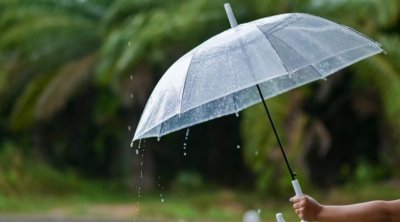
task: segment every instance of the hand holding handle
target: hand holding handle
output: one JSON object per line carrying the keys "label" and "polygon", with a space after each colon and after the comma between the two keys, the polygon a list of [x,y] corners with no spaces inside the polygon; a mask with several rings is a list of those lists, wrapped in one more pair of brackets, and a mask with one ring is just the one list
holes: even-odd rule
{"label": "hand holding handle", "polygon": [[[299,183],[297,179],[293,180],[292,181],[292,185],[294,189],[296,196],[299,197],[303,196],[303,193]],[[305,222],[307,221],[301,220],[301,222]]]}

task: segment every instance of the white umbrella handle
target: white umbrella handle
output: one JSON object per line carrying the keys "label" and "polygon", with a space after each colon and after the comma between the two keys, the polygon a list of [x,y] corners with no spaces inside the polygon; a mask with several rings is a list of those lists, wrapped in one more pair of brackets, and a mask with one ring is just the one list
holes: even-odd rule
{"label": "white umbrella handle", "polygon": [[[297,179],[293,180],[292,181],[292,185],[294,189],[296,196],[299,197],[303,196],[303,193],[299,183]],[[301,220],[301,222],[305,222],[307,221]]]}

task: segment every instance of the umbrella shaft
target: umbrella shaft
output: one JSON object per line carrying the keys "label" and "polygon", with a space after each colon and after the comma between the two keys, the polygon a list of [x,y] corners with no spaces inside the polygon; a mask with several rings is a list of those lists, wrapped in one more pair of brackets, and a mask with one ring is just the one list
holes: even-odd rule
{"label": "umbrella shaft", "polygon": [[283,156],[286,164],[288,168],[290,174],[292,178],[292,180],[296,180],[295,179],[296,174],[293,171],[290,165],[285,152],[283,148],[282,144],[279,137],[273,121],[269,110],[264,99],[262,92],[258,84],[256,84],[257,89],[261,98],[261,100],[263,104],[270,122],[272,127],[278,143]]}

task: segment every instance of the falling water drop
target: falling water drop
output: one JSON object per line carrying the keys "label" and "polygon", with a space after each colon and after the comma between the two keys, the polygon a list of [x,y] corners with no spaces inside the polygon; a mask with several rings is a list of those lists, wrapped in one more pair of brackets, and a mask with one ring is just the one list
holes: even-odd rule
{"label": "falling water drop", "polygon": [[237,145],[236,148],[239,149],[240,149],[240,145]]}
{"label": "falling water drop", "polygon": [[129,124],[128,129],[128,131],[131,131],[131,126]]}
{"label": "falling water drop", "polygon": [[128,46],[131,46],[131,41],[129,41],[128,44]]}
{"label": "falling water drop", "polygon": [[239,117],[239,112],[236,112],[235,115],[237,117]]}
{"label": "falling water drop", "polygon": [[255,155],[258,156],[258,151],[255,151]]}
{"label": "falling water drop", "polygon": [[[187,143],[189,135],[189,133],[190,129],[188,127],[185,134],[185,137],[183,145],[183,150],[186,150],[187,148]],[[186,151],[182,154],[185,156],[187,155]]]}
{"label": "falling water drop", "polygon": [[160,137],[157,137],[157,141],[160,141]]}
{"label": "falling water drop", "polygon": [[139,151],[140,150],[136,149],[136,155],[139,155]]}
{"label": "falling water drop", "polygon": [[133,78],[132,74],[131,76],[130,74],[130,80],[134,79]]}
{"label": "falling water drop", "polygon": [[162,198],[161,200],[162,204],[164,202],[164,198]]}
{"label": "falling water drop", "polygon": [[257,210],[258,215],[259,214],[261,214],[261,209],[259,207]]}
{"label": "falling water drop", "polygon": [[133,100],[133,96],[134,97],[132,93],[130,95],[131,100],[132,98]]}
{"label": "falling water drop", "polygon": [[189,134],[190,128],[187,128],[186,135],[185,133],[185,138],[187,141]]}

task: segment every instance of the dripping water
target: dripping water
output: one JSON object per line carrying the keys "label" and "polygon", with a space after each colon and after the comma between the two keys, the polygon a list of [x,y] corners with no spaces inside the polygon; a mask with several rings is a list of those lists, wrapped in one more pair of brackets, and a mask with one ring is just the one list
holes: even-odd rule
{"label": "dripping water", "polygon": [[189,135],[190,130],[191,129],[187,128],[185,135],[183,146],[183,155],[186,156],[187,154],[186,149],[187,151],[187,146]]}

